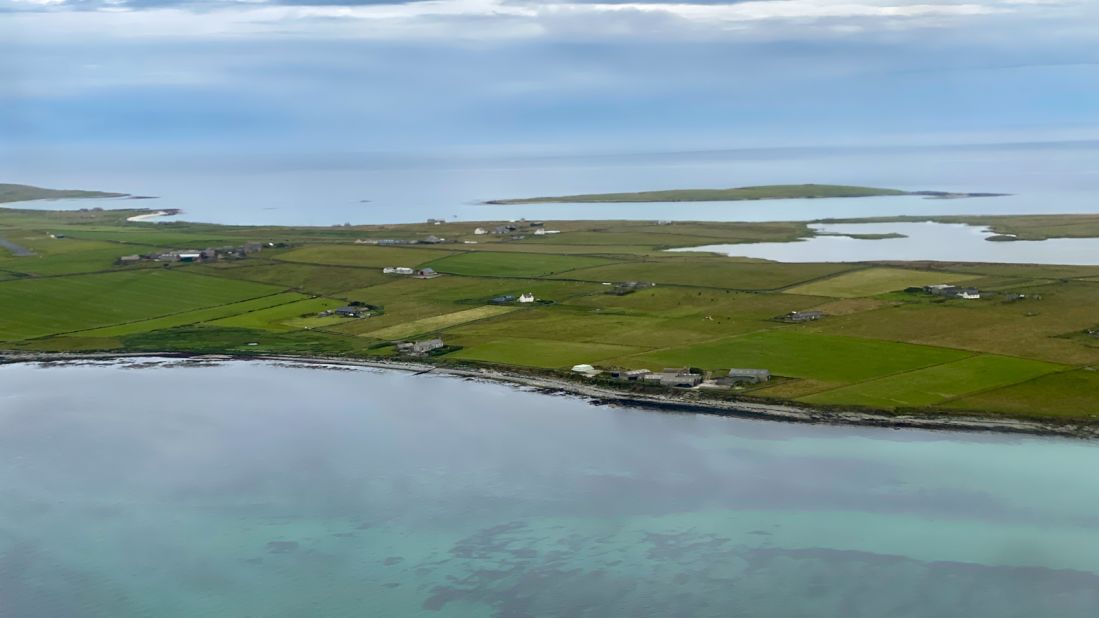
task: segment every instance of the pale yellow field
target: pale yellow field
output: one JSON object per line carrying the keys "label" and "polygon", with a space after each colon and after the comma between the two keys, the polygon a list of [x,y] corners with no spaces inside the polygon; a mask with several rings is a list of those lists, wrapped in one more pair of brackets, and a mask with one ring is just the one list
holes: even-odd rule
{"label": "pale yellow field", "polygon": [[955,284],[979,278],[977,276],[951,273],[934,272],[882,267],[855,271],[789,288],[784,292],[796,294],[835,297],[840,298],[854,298],[870,296],[901,290],[911,287],[939,284]]}
{"label": "pale yellow field", "polygon": [[361,333],[365,336],[381,339],[400,339],[434,331],[508,313],[517,310],[517,307],[497,306],[482,306],[474,308],[421,319],[388,327],[375,331]]}

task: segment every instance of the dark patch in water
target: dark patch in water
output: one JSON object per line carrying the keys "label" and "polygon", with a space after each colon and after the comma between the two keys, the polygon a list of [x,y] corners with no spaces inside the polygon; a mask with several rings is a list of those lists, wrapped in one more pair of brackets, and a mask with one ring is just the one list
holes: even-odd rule
{"label": "dark patch in water", "polygon": [[269,553],[277,554],[290,553],[297,551],[299,548],[299,543],[294,541],[271,541],[266,544],[266,547]]}
{"label": "dark patch in water", "polygon": [[404,561],[403,557],[397,556],[392,556],[386,558],[383,562],[383,566],[393,566],[399,564]]}

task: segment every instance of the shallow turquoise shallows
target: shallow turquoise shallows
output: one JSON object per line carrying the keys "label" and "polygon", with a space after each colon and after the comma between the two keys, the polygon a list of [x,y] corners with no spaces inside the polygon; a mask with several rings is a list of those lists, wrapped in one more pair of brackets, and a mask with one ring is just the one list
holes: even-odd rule
{"label": "shallow turquoise shallows", "polygon": [[1066,618],[1099,616],[1099,444],[1064,440],[797,425],[591,406],[584,401],[459,379],[367,370],[323,370],[256,362],[198,363],[148,360],[121,364],[0,366],[0,614],[3,618],[515,616]]}

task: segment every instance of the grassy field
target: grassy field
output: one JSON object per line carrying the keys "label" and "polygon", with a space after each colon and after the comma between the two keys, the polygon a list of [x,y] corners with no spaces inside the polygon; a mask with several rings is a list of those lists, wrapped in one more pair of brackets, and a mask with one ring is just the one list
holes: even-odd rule
{"label": "grassy field", "polygon": [[150,320],[144,320],[89,330],[79,331],[70,335],[74,337],[117,337],[144,332],[202,323],[296,302],[309,297],[295,293],[281,293],[240,302],[226,304],[208,308],[188,311]]}
{"label": "grassy field", "polygon": [[179,272],[142,271],[7,281],[0,283],[0,339],[15,340],[86,329],[178,313],[272,294],[281,290],[262,284],[237,282]]}
{"label": "grassy field", "polygon": [[318,245],[298,248],[280,255],[278,259],[282,261],[334,266],[366,267],[380,269],[389,266],[417,267],[451,254],[449,251],[411,247],[384,247],[365,245]]}
{"label": "grassy field", "polygon": [[1099,391],[1099,372],[1090,367],[1074,371],[1052,374],[1001,389],[991,390],[945,403],[940,408],[973,412],[992,411],[1025,417],[1056,417],[1091,420],[1099,418],[1099,410],[1096,406],[1096,395]]}
{"label": "grassy field", "polygon": [[[209,325],[225,328],[242,328],[262,330],[295,330],[301,323],[295,321],[305,318],[314,317],[321,312],[344,306],[347,303],[338,299],[324,298],[309,298],[264,309],[248,312],[212,321]],[[347,318],[335,318],[333,322],[347,321]],[[320,323],[306,322],[306,324],[323,325]],[[331,323],[327,321],[322,324]]]}
{"label": "grassy field", "polygon": [[408,322],[388,327],[375,331],[365,331],[366,335],[374,338],[391,340],[402,339],[492,317],[503,315],[515,311],[517,307],[493,306],[483,306]]}
{"label": "grassy field", "polygon": [[686,347],[655,351],[620,360],[625,364],[650,368],[688,366],[717,370],[739,367],[755,367],[768,368],[777,375],[811,379],[834,383],[851,383],[961,359],[970,355],[966,352],[939,347],[921,346],[887,341],[809,334],[786,328],[778,328]]}
{"label": "grassy field", "polygon": [[801,398],[803,402],[825,404],[849,404],[877,408],[918,407],[939,404],[967,394],[1007,386],[1066,369],[1062,366],[1015,358],[994,356],[978,356],[928,368],[894,375]]}
{"label": "grassy field", "polygon": [[[808,234],[804,223],[754,223],[555,221],[544,225],[561,233],[535,237],[526,223],[514,222],[523,237],[472,234],[476,227],[494,227],[502,222],[303,228],[127,223],[125,217],[140,211],[37,211],[0,208],[0,236],[33,250],[33,257],[0,256],[0,348],[17,350],[266,353],[368,357],[395,354],[388,341],[429,335],[442,337],[453,350],[433,360],[560,370],[577,363],[644,368],[693,366],[717,375],[732,367],[766,368],[777,378],[746,395],[805,403],[940,413],[958,411],[1084,420],[1098,419],[1099,340],[1085,332],[1099,327],[1099,267],[953,263],[845,264],[788,264],[665,251],[669,247],[737,242],[792,241]],[[280,245],[244,259],[197,264],[144,263],[116,267],[116,257],[155,248],[174,249],[238,244],[247,240]],[[1099,224],[1099,217],[1076,216],[999,218],[996,224],[1037,234],[1069,234],[1071,226]],[[940,281],[980,287],[980,301],[949,300],[897,291]],[[430,233],[457,241],[438,245],[378,246],[355,244],[361,238],[423,238]],[[376,316],[358,320],[317,314],[357,300],[380,308]],[[446,274],[427,280],[381,274],[382,266],[430,266]],[[806,309],[821,309],[828,317],[806,324],[780,324],[775,317]],[[542,302],[528,306],[487,304],[495,295],[531,292]],[[648,281],[656,285],[627,295],[608,294],[620,281]]]}
{"label": "grassy field", "polygon": [[563,273],[574,270],[613,263],[607,259],[568,255],[481,252],[459,254],[430,262],[427,265],[439,272],[468,276],[491,277],[541,277]]}
{"label": "grassy field", "polygon": [[579,363],[598,362],[602,360],[638,351],[638,348],[620,345],[552,341],[517,337],[500,339],[467,347],[451,355],[455,359],[483,361],[494,363],[544,368],[567,368]]}
{"label": "grassy field", "polygon": [[889,189],[836,185],[801,184],[797,185],[773,185],[718,189],[688,189],[619,193],[584,194],[574,195],[493,200],[488,203],[510,205],[550,203],[592,203],[731,201],[778,199],[831,198],[904,195],[903,191]]}
{"label": "grassy field", "polygon": [[970,275],[892,268],[869,268],[846,273],[786,289],[788,293],[845,298],[858,298],[872,296],[900,290],[910,287],[919,287],[943,283],[956,284],[980,278],[976,275]]}

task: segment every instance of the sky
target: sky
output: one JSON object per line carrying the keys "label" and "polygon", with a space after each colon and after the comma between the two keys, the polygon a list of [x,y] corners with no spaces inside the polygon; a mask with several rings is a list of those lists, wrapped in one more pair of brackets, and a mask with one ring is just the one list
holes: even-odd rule
{"label": "sky", "polygon": [[45,149],[124,149],[191,152],[596,153],[826,145],[891,145],[1086,140],[1099,138],[1099,1],[1088,0],[458,0],[0,0],[0,148],[6,156]]}

